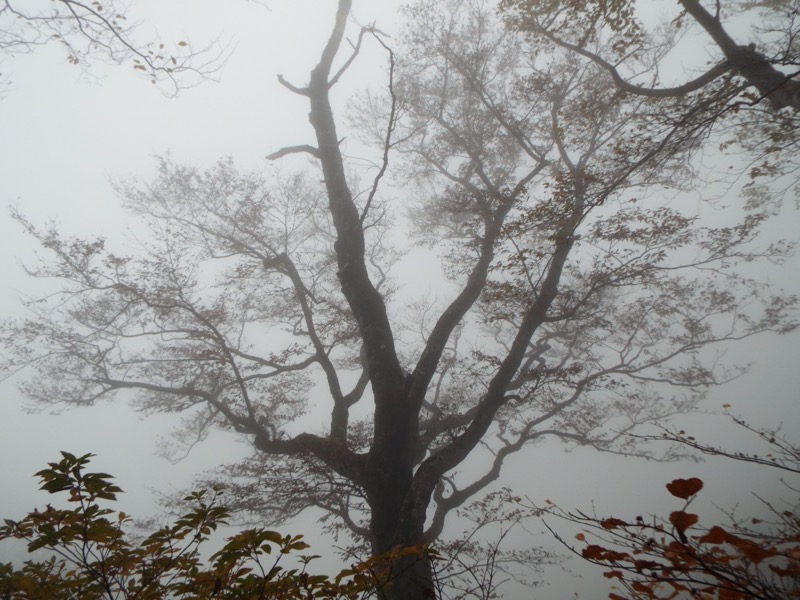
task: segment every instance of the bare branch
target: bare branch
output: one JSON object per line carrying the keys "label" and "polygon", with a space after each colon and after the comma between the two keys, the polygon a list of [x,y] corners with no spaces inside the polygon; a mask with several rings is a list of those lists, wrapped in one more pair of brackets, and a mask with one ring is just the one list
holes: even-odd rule
{"label": "bare branch", "polygon": [[305,153],[309,154],[315,158],[319,159],[320,155],[318,149],[309,145],[299,145],[297,146],[285,147],[265,157],[269,160],[276,160],[288,155],[293,154]]}

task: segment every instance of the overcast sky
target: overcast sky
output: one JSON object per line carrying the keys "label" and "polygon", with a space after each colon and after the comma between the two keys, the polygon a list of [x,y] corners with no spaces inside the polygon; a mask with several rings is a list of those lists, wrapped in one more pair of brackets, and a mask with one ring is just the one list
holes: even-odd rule
{"label": "overcast sky", "polygon": [[[12,82],[0,100],[0,300],[3,316],[20,314],[18,298],[43,288],[25,278],[21,265],[32,260],[36,247],[8,217],[6,207],[15,204],[38,225],[55,218],[66,233],[101,234],[124,247],[129,220],[108,180],[153,173],[153,155],[170,152],[174,160],[203,166],[230,154],[242,168],[268,167],[265,156],[284,145],[311,142],[306,103],[277,84],[277,73],[304,84],[330,31],[335,2],[318,0],[274,0],[265,5],[237,0],[205,0],[136,0],[132,18],[146,20],[139,33],[145,39],[154,23],[163,39],[190,39],[196,46],[219,36],[229,55],[217,83],[209,82],[168,99],[128,67],[93,66],[90,79],[66,63],[63,51],[55,46],[2,62],[0,69]],[[9,381],[0,388],[0,517],[19,517],[28,509],[47,501],[37,493],[32,473],[58,457],[58,450],[98,453],[97,467],[115,474],[126,491],[125,508],[143,516],[154,509],[151,490],[187,486],[195,472],[246,454],[242,441],[219,433],[197,448],[177,466],[158,456],[158,442],[176,423],[169,417],[141,419],[122,403],[105,402],[91,409],[70,410],[60,415],[23,412],[24,401]],[[702,476],[707,482],[707,506],[750,502],[751,490],[775,489],[777,476],[715,459],[699,466],[691,463],[656,465],[615,457],[599,457],[585,449],[566,454],[555,442],[509,462],[505,481],[538,502],[548,498],[567,508],[589,509],[593,498],[598,512],[624,516],[673,508],[662,486],[674,477]],[[728,358],[755,363],[749,373],[732,384],[710,392],[704,410],[721,414],[724,402],[732,405],[731,411],[765,427],[783,422],[790,436],[799,429],[800,337],[796,335],[755,339],[729,352]],[[680,422],[714,442],[726,441],[731,448],[748,444],[722,416],[691,415]],[[336,103],[343,109],[348,94],[380,74],[384,56],[374,44],[366,44],[363,60],[338,92]],[[376,21],[379,29],[394,32],[398,1],[355,1],[354,15],[361,24]],[[556,586],[541,592],[541,598],[570,598],[575,590],[584,598],[599,598],[604,581],[597,570],[592,578],[579,581],[558,576]],[[785,267],[767,269],[769,276],[789,289],[800,291],[800,262],[794,257]],[[790,206],[772,230],[775,235],[798,239],[798,213]],[[0,561],[11,559],[14,552],[0,545]],[[299,523],[297,530],[312,532],[314,523]],[[316,553],[327,554],[325,545],[313,547]]]}

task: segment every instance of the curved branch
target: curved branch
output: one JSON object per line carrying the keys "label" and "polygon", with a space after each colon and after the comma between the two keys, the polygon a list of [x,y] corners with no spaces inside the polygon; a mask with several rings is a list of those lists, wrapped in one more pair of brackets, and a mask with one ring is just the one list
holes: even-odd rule
{"label": "curved branch", "polygon": [[727,60],[719,63],[698,77],[679,86],[668,88],[650,88],[633,84],[625,80],[614,66],[596,54],[581,47],[567,42],[549,34],[545,34],[548,38],[558,45],[587,58],[608,72],[617,88],[625,92],[641,96],[659,98],[682,96],[701,89],[731,70],[732,66]]}
{"label": "curved branch", "polygon": [[497,452],[491,466],[485,474],[474,479],[472,483],[461,489],[454,489],[450,496],[445,496],[443,492],[437,493],[436,500],[436,507],[430,524],[425,533],[425,538],[432,541],[438,539],[443,531],[447,515],[453,510],[461,506],[468,500],[499,478],[504,460],[510,455],[522,449],[528,440],[526,434],[530,427],[526,427],[524,431],[515,442],[503,446]]}
{"label": "curved branch", "polygon": [[269,160],[277,160],[287,155],[294,154],[305,153],[309,154],[315,158],[319,159],[320,157],[318,149],[310,145],[296,145],[298,146],[285,147],[273,153],[269,154],[266,158]]}
{"label": "curved branch", "polygon": [[363,486],[366,480],[365,471],[367,457],[348,450],[346,446],[338,441],[320,437],[309,433],[302,433],[292,438],[286,439],[271,439],[264,435],[256,434],[254,444],[257,449],[265,453],[289,456],[295,456],[307,453],[311,454],[340,475],[349,479],[358,485]]}
{"label": "curved branch", "polygon": [[310,92],[308,87],[298,87],[292,84],[285,79],[284,76],[279,74],[277,77],[279,83],[294,93],[305,96],[309,96]]}

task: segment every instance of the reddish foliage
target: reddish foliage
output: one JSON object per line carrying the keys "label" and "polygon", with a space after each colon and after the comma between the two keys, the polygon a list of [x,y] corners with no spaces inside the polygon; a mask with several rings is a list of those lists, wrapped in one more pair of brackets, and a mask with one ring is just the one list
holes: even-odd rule
{"label": "reddish foliage", "polygon": [[[605,578],[616,580],[627,592],[627,596],[611,593],[608,597],[613,600],[648,599],[675,599],[690,596],[712,600],[738,600],[746,598],[779,598],[800,597],[800,520],[794,511],[784,511],[778,526],[766,531],[753,531],[734,523],[729,529],[716,524],[707,530],[698,525],[699,515],[680,510],[670,512],[667,522],[658,520],[647,525],[641,517],[632,523],[613,517],[603,519],[584,515],[560,514],[571,520],[593,528],[598,543],[588,543],[586,533],[578,533],[574,539],[587,544],[579,553],[587,561],[612,568],[604,573]],[[690,501],[703,486],[702,481],[696,478],[675,480],[666,486],[672,495]],[[761,519],[752,519],[753,524],[764,524]]]}

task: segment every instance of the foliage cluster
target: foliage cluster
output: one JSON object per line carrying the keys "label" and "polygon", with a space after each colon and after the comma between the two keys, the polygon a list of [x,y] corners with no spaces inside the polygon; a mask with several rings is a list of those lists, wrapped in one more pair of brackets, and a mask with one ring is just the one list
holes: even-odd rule
{"label": "foliage cluster", "polygon": [[[0,541],[11,538],[27,541],[28,552],[43,551],[51,555],[43,560],[28,560],[17,570],[10,564],[0,564],[0,597],[5,600],[132,599],[150,600],[188,598],[245,599],[268,598],[285,600],[307,598],[350,600],[369,597],[392,582],[392,563],[400,556],[435,556],[431,550],[420,548],[399,550],[381,557],[368,559],[340,572],[334,578],[309,572],[308,566],[318,556],[297,554],[310,548],[299,535],[285,535],[263,528],[245,529],[228,538],[223,547],[204,561],[202,552],[214,531],[226,524],[230,512],[221,502],[222,490],[198,491],[184,498],[191,509],[178,519],[147,536],[139,538],[125,530],[134,523],[129,515],[106,507],[103,502],[114,501],[122,490],[113,483],[111,475],[84,471],[92,455],[77,456],[62,451],[62,459],[36,474],[42,482],[41,489],[51,494],[64,493],[71,508],[56,508],[48,504],[44,510],[35,510],[19,521],[7,520],[0,530]],[[286,567],[289,558],[295,558],[296,567]]]}

